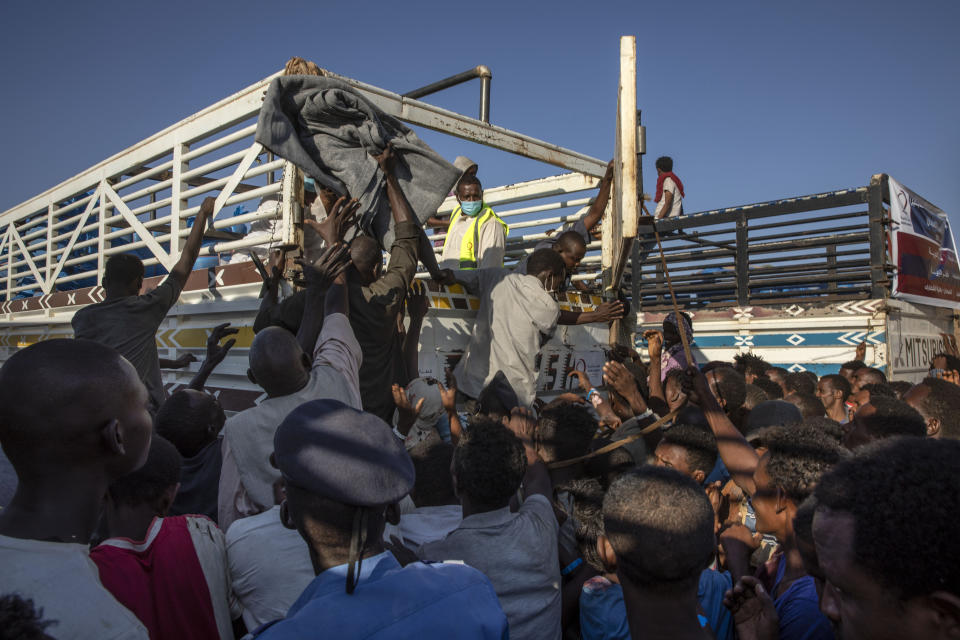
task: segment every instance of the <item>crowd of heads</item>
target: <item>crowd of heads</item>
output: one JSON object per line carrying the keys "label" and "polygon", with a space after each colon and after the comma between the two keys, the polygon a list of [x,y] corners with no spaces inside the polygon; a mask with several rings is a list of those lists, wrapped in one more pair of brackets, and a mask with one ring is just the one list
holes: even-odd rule
{"label": "crowd of heads", "polygon": [[[771,366],[756,354],[664,371],[629,348],[612,349],[603,376],[608,388],[519,408],[516,394],[502,375],[492,379],[469,414],[449,410],[442,386],[433,381],[431,408],[418,416],[428,436],[408,448],[383,420],[333,399],[318,399],[295,406],[276,427],[269,464],[279,474],[277,523],[301,536],[314,574],[347,565],[346,594],[362,589],[362,562],[385,551],[426,560],[425,550],[392,537],[417,510],[457,508],[464,521],[479,514],[522,514],[534,494],[550,500],[552,533],[541,540],[494,539],[487,570],[508,620],[516,597],[495,578],[513,547],[558,551],[541,570],[551,584],[597,593],[598,581],[623,590],[623,604],[607,613],[640,637],[646,624],[676,625],[676,638],[726,628],[747,638],[754,623],[745,601],[768,599],[774,608],[789,594],[772,575],[815,582],[817,604],[800,617],[813,630],[825,614],[838,637],[901,637],[921,628],[920,637],[949,637],[960,625],[960,560],[954,540],[960,532],[960,386],[940,374],[958,360],[942,353],[931,364],[931,375],[916,384],[888,380],[883,371],[856,359],[823,376]],[[108,533],[134,531],[171,513],[188,466],[219,442],[227,417],[217,398],[194,388],[177,391],[151,416],[146,391],[132,366],[112,349],[88,340],[47,340],[17,352],[0,368],[0,441],[23,489],[0,516],[5,536],[97,544]],[[272,398],[286,398],[305,386],[316,365],[292,332],[278,326],[259,331],[249,350],[248,378]],[[556,247],[532,252],[526,267],[549,291],[558,288],[583,256],[585,246],[579,234],[561,234]],[[53,621],[15,593],[0,597],[2,625],[39,638]],[[107,286],[133,291],[142,285],[143,266],[112,259],[104,276]],[[587,636],[592,619],[577,608],[593,606],[583,597],[562,604],[564,634]],[[729,610],[713,611],[694,627],[705,587],[717,575]],[[688,316],[663,322],[662,348],[679,353],[683,335],[693,338]],[[92,510],[64,525],[55,514],[85,500]],[[364,246],[351,248],[353,267],[375,279],[377,266],[364,264]],[[467,174],[456,188],[460,199],[471,198],[480,181]],[[758,546],[745,556],[736,550],[743,531]],[[52,478],[69,483],[60,493],[50,491]],[[452,432],[440,424],[462,419],[464,424]],[[446,530],[432,540],[449,540],[456,530]]]}
{"label": "crowd of heads", "polygon": [[[623,438],[582,399],[541,405],[531,446],[538,462],[551,468],[557,513],[572,523],[573,548],[589,572],[624,586],[627,618],[633,623],[632,602],[637,598],[694,597],[702,572],[726,569],[716,553],[724,548],[724,530],[742,524],[743,503],[748,505],[756,534],[768,536],[783,554],[795,547],[808,574],[817,584],[821,607],[842,637],[859,637],[862,629],[878,630],[888,601],[919,610],[918,599],[943,607],[956,606],[960,593],[956,547],[960,451],[960,386],[934,376],[897,391],[879,370],[854,362],[819,378],[807,371],[786,372],[749,353],[732,363],[710,362],[698,373],[677,369],[666,374],[663,395],[677,394],[676,408],[651,393],[646,362],[621,352],[643,401],[680,409],[676,419],[662,427],[628,438],[633,446],[612,446]],[[461,504],[465,514],[514,508],[532,461],[519,432],[509,427],[511,396],[495,389],[452,444],[435,433],[407,452],[379,419],[331,401],[314,401],[292,412],[276,431],[274,458],[286,488],[280,520],[306,540],[314,569],[321,573],[335,563],[360,559],[355,548],[381,539],[402,494],[422,509]],[[105,521],[114,528],[143,516],[162,517],[170,511],[180,484],[182,460],[191,459],[216,439],[226,417],[216,397],[188,389],[173,393],[151,421],[142,388],[129,365],[108,348],[83,340],[50,340],[16,353],[0,371],[0,434],[5,452],[25,484],[61,465],[95,467],[106,488]],[[270,394],[283,395],[310,366],[291,333],[279,329],[262,333],[250,355],[250,375]],[[715,406],[755,455],[746,503],[720,497],[717,470],[735,464],[710,412]],[[5,596],[2,612],[17,625],[30,625],[31,603]],[[539,272],[562,274],[564,267],[557,251],[535,253],[529,262]],[[353,473],[358,454],[378,459],[378,477]],[[45,402],[36,392],[54,384],[61,402]],[[638,416],[630,403],[621,397],[623,423]],[[280,361],[302,363],[303,371],[276,370]],[[383,497],[382,486],[393,486],[395,495]],[[345,444],[331,453],[334,436]],[[865,599],[859,608],[849,602],[854,596]]]}

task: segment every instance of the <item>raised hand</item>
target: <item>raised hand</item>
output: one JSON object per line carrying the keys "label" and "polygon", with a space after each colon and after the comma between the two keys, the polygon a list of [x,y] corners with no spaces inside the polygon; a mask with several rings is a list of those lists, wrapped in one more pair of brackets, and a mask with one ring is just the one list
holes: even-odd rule
{"label": "raised hand", "polygon": [[662,332],[657,330],[648,330],[643,333],[643,338],[648,342],[648,355],[651,361],[660,359],[662,351],[663,339]]}
{"label": "raised hand", "polygon": [[766,591],[759,580],[751,576],[745,576],[740,578],[732,589],[726,591],[723,603],[733,614],[738,636],[741,640],[774,640],[779,637],[779,620],[771,597]]}
{"label": "raised hand", "polygon": [[431,274],[431,278],[437,283],[444,286],[448,286],[455,283],[455,275],[451,269],[440,269],[437,273]]}
{"label": "raised hand", "polygon": [[637,391],[636,382],[633,376],[622,363],[612,361],[606,363],[603,367],[603,378],[613,389],[623,397],[628,398]]}
{"label": "raised hand", "polygon": [[190,364],[197,361],[197,357],[190,353],[183,354],[173,361],[172,366],[168,366],[167,368],[172,368],[177,369],[186,367]]}
{"label": "raised hand", "polygon": [[392,144],[388,143],[384,150],[379,154],[371,154],[377,162],[382,171],[387,174],[392,174],[396,164],[396,156]]}
{"label": "raised hand", "polygon": [[578,380],[580,388],[585,392],[588,392],[595,387],[591,382],[586,372],[575,369],[570,369],[567,374],[574,377]]}
{"label": "raised hand", "polygon": [[866,349],[867,345],[865,341],[862,341],[856,346],[855,357],[856,360],[864,361],[866,354]]}
{"label": "raised hand", "polygon": [[960,385],[960,373],[956,370],[945,370],[937,374],[937,377],[951,383],[956,385]]}
{"label": "raised hand", "polygon": [[597,322],[608,322],[622,318],[624,315],[624,309],[622,301],[602,302],[597,308],[595,313],[598,315]]}
{"label": "raised hand", "polygon": [[406,414],[414,419],[420,415],[426,398],[420,398],[415,406],[411,404],[404,388],[397,384],[393,384],[391,388],[393,398],[398,411],[402,414]]}
{"label": "raised hand", "polygon": [[515,407],[511,412],[510,418],[503,417],[504,424],[516,435],[523,445],[527,455],[528,463],[531,463],[536,460],[538,455],[536,451],[535,442],[535,438],[537,423],[525,407]]}
{"label": "raised hand", "polygon": [[304,223],[312,228],[321,238],[327,246],[332,246],[342,242],[346,233],[355,223],[357,210],[360,204],[358,200],[345,197],[340,197],[333,206],[331,210],[323,221],[305,219]]}
{"label": "raised hand", "polygon": [[420,281],[414,281],[408,294],[407,303],[407,310],[411,317],[423,318],[427,314],[429,307],[429,302],[426,287],[424,283]]}
{"label": "raised hand", "polygon": [[276,281],[278,281],[282,276],[285,263],[285,259],[286,251],[283,249],[273,249],[268,256],[268,265],[267,263],[269,277]]}
{"label": "raised hand", "polygon": [[337,277],[351,264],[349,250],[346,245],[340,244],[326,247],[319,258],[312,264],[302,259],[297,259],[297,264],[302,268],[304,277],[309,287],[315,287],[321,291],[326,291]]}
{"label": "raised hand", "polygon": [[223,323],[213,328],[207,342],[207,353],[205,361],[209,367],[214,367],[221,363],[225,358],[230,349],[235,345],[236,339],[232,338],[221,346],[220,341],[227,336],[237,334],[239,330],[236,328],[230,328],[230,323]]}
{"label": "raised hand", "polygon": [[209,196],[203,200],[197,215],[198,219],[195,224],[201,220],[205,223],[212,215],[215,206],[216,198]]}

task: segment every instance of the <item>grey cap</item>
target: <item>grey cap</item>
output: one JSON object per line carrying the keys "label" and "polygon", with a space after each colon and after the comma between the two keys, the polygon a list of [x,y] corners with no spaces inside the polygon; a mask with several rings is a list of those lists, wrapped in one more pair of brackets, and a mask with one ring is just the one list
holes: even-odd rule
{"label": "grey cap", "polygon": [[310,492],[349,505],[367,507],[380,507],[396,503],[411,491],[415,475],[413,464],[402,443],[384,421],[374,415],[357,410],[337,400],[324,399],[307,402],[289,413],[277,429],[274,439],[274,452],[276,464],[286,482]]}
{"label": "grey cap", "polygon": [[478,167],[477,163],[474,162],[465,156],[457,156],[453,163],[456,168],[461,172],[461,176],[465,173],[472,168]]}
{"label": "grey cap", "polygon": [[421,397],[425,400],[413,428],[425,431],[433,430],[444,412],[442,404],[439,386],[435,381],[429,382],[424,378],[416,378],[406,386],[406,393],[411,405],[415,408]]}

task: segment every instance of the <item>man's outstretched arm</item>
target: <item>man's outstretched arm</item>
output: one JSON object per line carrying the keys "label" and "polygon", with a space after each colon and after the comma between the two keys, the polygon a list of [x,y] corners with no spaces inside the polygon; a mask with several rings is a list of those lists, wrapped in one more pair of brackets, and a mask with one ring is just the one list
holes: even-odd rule
{"label": "man's outstretched arm", "polygon": [[214,208],[215,198],[207,197],[203,202],[195,218],[193,225],[177,262],[170,271],[168,277],[178,283],[180,290],[184,287],[198,256],[201,246],[204,232]]}
{"label": "man's outstretched arm", "polygon": [[624,314],[623,302],[617,301],[601,303],[595,311],[589,312],[560,311],[558,322],[559,325],[576,325],[592,323],[603,323],[622,318]]}
{"label": "man's outstretched arm", "polygon": [[608,163],[606,172],[599,185],[597,196],[587,212],[581,220],[589,234],[602,217],[606,208],[609,199],[613,178],[613,160]]}

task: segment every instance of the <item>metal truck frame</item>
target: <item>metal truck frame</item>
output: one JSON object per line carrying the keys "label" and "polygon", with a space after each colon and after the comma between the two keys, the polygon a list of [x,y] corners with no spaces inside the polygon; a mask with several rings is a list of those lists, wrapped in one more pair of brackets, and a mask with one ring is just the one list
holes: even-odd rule
{"label": "metal truck frame", "polygon": [[[172,359],[188,351],[201,357],[210,328],[227,320],[241,329],[235,348],[207,383],[228,410],[240,410],[264,397],[246,378],[246,361],[262,281],[243,253],[247,248],[302,243],[302,173],[252,141],[265,88],[278,73],[230,96],[0,215],[0,361],[37,340],[71,336],[70,318],[81,306],[104,299],[101,282],[105,260],[115,253],[136,251],[148,267],[145,289],[156,285],[177,259],[202,197],[216,194],[215,220],[193,274],[156,336],[161,355]],[[902,303],[889,297],[890,264],[885,233],[885,176],[878,175],[865,187],[690,215],[658,224],[681,305],[694,314],[698,345],[709,357],[728,359],[737,351],[760,350],[772,364],[834,372],[861,339],[870,343],[869,359],[897,377],[918,377],[932,355],[955,330],[955,312]],[[607,162],[408,97],[327,72],[350,85],[384,111],[406,122],[565,169],[566,173],[485,190],[485,198],[512,227],[506,256],[509,265],[557,226],[581,216],[591,202]],[[594,285],[591,294],[568,292],[560,299],[563,309],[588,309],[618,291],[635,304],[626,329],[654,326],[668,309],[665,285],[652,251],[642,260],[648,240],[641,238],[601,252],[601,242],[592,242],[577,279]],[[456,286],[431,291],[431,310],[421,335],[421,373],[439,376],[463,351],[478,302]],[[544,349],[539,367],[541,392],[557,392],[571,387],[568,367],[586,370],[597,383],[608,342],[606,327],[562,327]],[[613,198],[603,228],[631,224],[622,198]],[[626,128],[636,131],[635,108],[620,102],[618,141]],[[168,390],[187,383],[191,370],[166,371]],[[611,278],[611,256],[619,250],[633,259]],[[489,71],[484,66],[483,85],[482,117],[489,119]],[[638,180],[642,131],[634,142],[634,173]],[[267,230],[245,235],[235,232],[241,224],[258,224]],[[280,198],[278,207],[257,207],[262,198]],[[828,209],[829,215],[801,218],[796,215]],[[448,198],[439,213],[451,212],[456,202]],[[892,337],[908,327],[912,336]]]}

